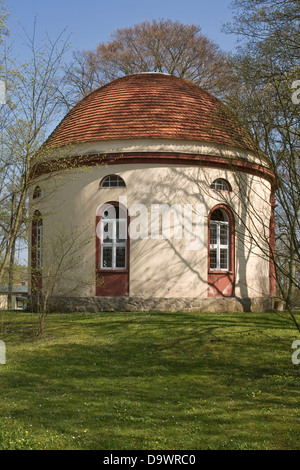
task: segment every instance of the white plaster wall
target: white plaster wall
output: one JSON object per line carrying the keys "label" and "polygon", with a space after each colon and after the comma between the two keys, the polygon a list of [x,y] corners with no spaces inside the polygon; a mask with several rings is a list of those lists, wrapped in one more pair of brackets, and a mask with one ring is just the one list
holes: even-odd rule
{"label": "white plaster wall", "polygon": [[37,159],[42,160],[48,160],[60,158],[65,158],[70,156],[87,155],[93,155],[111,153],[146,152],[170,152],[185,153],[193,155],[203,155],[245,160],[250,162],[268,166],[268,163],[263,154],[259,156],[253,152],[247,151],[239,148],[201,141],[188,141],[165,139],[129,139],[125,140],[99,141],[70,145],[63,147],[58,150],[50,150],[46,149],[42,151]]}
{"label": "white plaster wall", "polygon": [[[58,246],[57,239],[63,234],[85,230],[83,238],[90,241],[74,252],[73,257],[80,260],[78,264],[72,259],[61,280],[55,283],[54,293],[95,296],[95,219],[97,208],[107,201],[118,201],[120,197],[127,197],[127,205],[131,210],[134,204],[143,204],[150,212],[152,204],[178,204],[183,208],[185,204],[190,204],[193,208],[202,207],[204,212],[203,227],[201,235],[203,246],[195,250],[189,250],[186,238],[166,240],[160,235],[158,239],[151,239],[149,222],[149,237],[130,241],[130,295],[135,296],[174,297],[207,297],[207,214],[218,203],[228,203],[236,214],[236,296],[257,297],[268,295],[269,289],[269,261],[257,248],[255,240],[265,231],[268,237],[270,210],[270,184],[260,178],[225,170],[184,166],[149,164],[137,164],[117,165],[103,165],[68,171],[63,171],[53,177],[48,175],[42,176],[35,181],[43,190],[43,197],[33,200],[30,194],[31,214],[37,209],[42,213],[44,228],[44,264],[43,274],[50,278],[56,263],[54,246]],[[100,180],[108,174],[118,174],[126,181],[126,188],[98,188]],[[227,179],[231,185],[233,190],[229,195],[209,189],[210,182],[219,177]],[[249,196],[250,202],[252,217],[245,213],[245,202]],[[250,226],[252,239],[243,226]],[[131,222],[136,218],[132,215]]]}
{"label": "white plaster wall", "polygon": [[[0,310],[7,310],[8,308],[8,296],[7,294],[3,294],[1,295],[0,296]],[[16,295],[12,295],[12,310],[16,310],[17,308],[17,297]]]}

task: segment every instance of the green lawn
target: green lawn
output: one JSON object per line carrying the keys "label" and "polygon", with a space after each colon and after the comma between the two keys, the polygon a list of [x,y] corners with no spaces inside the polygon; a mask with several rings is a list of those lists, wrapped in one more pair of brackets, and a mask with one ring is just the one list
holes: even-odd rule
{"label": "green lawn", "polygon": [[292,363],[292,344],[299,336],[286,314],[264,313],[214,314],[158,313],[52,314],[47,317],[44,339],[36,339],[37,316],[29,313],[6,313],[5,318],[5,330],[0,336],[6,345],[6,365],[0,365],[0,449],[93,449],[118,450],[147,449],[151,450],[242,449],[300,449],[299,381],[300,366]]}

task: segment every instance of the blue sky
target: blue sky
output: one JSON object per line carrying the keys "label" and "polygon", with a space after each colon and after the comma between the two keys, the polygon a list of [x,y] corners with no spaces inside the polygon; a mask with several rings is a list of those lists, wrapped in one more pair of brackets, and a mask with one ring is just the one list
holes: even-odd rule
{"label": "blue sky", "polygon": [[218,44],[225,51],[233,50],[235,45],[235,38],[231,35],[227,35],[221,32],[221,28],[224,23],[232,19],[233,14],[230,8],[231,0],[46,0],[5,0],[11,13],[9,24],[11,35],[11,40],[14,40],[17,50],[22,51],[22,44],[20,38],[22,32],[19,22],[29,34],[32,30],[35,15],[37,15],[37,27],[38,37],[43,35],[44,30],[48,32],[52,39],[56,38],[61,31],[66,27],[71,35],[71,45],[73,49],[94,49],[98,43],[109,40],[110,34],[118,28],[128,27],[145,20],[160,19],[168,19],[177,20],[183,23],[193,23],[201,26],[203,33]]}
{"label": "blue sky", "polygon": [[[128,27],[145,20],[160,19],[166,19],[177,20],[185,24],[195,24],[201,26],[203,34],[215,42],[225,51],[233,50],[236,43],[236,37],[221,32],[222,25],[232,20],[233,14],[229,7],[231,0],[46,0],[4,0],[10,12],[9,24],[10,32],[10,39],[14,44],[14,54],[22,59],[26,53],[21,36],[23,35],[22,26],[30,36],[31,35],[35,16],[37,16],[37,40],[43,37],[45,30],[54,40],[67,26],[71,44],[70,55],[72,50],[95,49],[98,43],[108,41],[112,32],[119,28]],[[22,250],[19,254],[21,262],[27,262],[27,251]]]}

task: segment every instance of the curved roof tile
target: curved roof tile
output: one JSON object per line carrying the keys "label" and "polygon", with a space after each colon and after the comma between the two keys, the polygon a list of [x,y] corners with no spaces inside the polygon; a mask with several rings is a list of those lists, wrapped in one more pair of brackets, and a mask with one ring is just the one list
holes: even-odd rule
{"label": "curved roof tile", "polygon": [[44,144],[48,147],[58,147],[70,144],[98,141],[132,139],[143,138],[189,140],[208,142],[250,150],[258,150],[248,134],[232,114],[219,100],[203,89],[185,80],[171,75],[152,73],[142,73],[122,77],[96,90],[84,98],[69,112],[52,133]]}

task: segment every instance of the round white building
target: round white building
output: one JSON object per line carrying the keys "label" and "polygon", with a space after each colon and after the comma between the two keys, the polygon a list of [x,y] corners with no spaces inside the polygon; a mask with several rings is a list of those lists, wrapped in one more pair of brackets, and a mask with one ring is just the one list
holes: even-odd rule
{"label": "round white building", "polygon": [[143,310],[204,310],[209,311],[258,310],[270,308],[275,286],[274,270],[269,253],[274,247],[274,180],[268,162],[236,119],[220,101],[199,87],[182,79],[165,74],[146,73],[126,76],[98,89],[86,97],[69,112],[49,137],[33,163],[30,198],[31,230],[31,293],[33,301],[42,296],[48,300],[50,310],[74,311]]}

